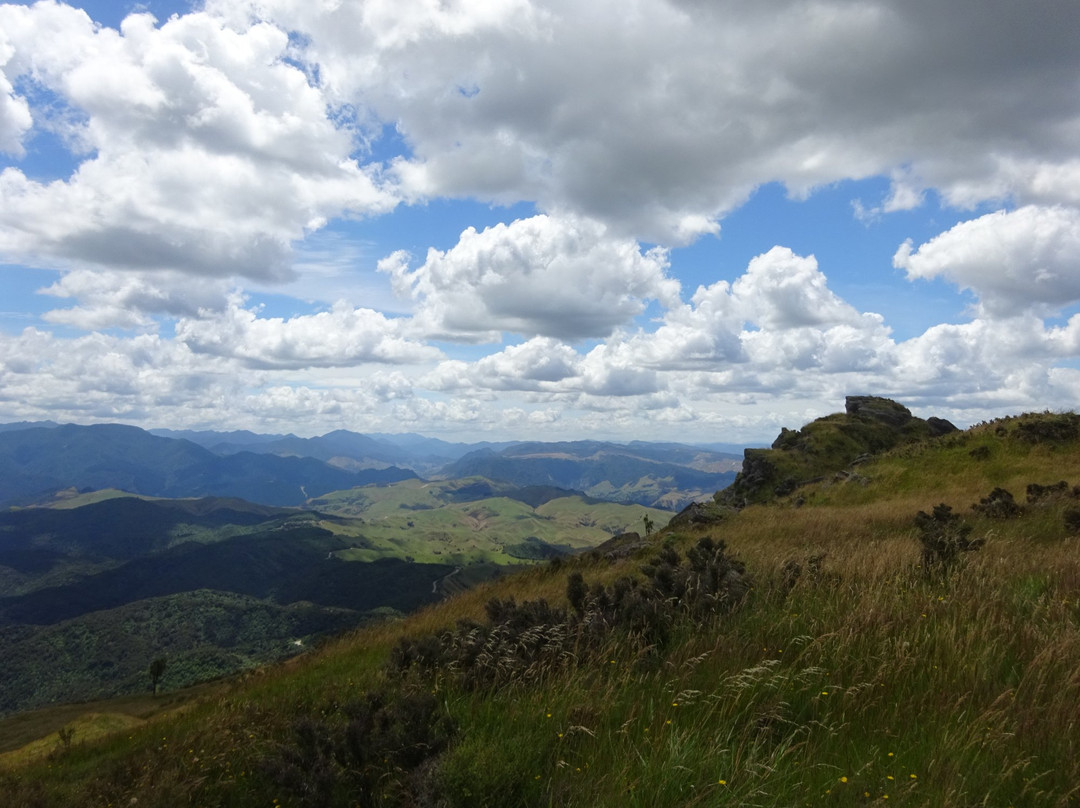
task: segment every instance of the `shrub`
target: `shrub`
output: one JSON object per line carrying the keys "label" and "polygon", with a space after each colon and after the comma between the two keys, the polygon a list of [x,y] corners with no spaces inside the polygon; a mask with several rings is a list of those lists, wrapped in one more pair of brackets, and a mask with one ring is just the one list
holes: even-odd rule
{"label": "shrub", "polygon": [[913,522],[919,531],[919,538],[922,545],[922,564],[928,575],[934,571],[948,572],[962,553],[976,550],[985,543],[985,538],[968,539],[972,526],[964,522],[959,515],[952,513],[951,507],[943,503],[934,507],[932,514],[919,511]]}
{"label": "shrub", "polygon": [[972,505],[972,509],[990,518],[999,519],[1017,518],[1023,514],[1023,508],[1015,502],[1013,495],[1005,489],[999,487],[994,489],[988,496],[981,499],[979,503]]}
{"label": "shrub", "polygon": [[1074,440],[1080,437],[1080,416],[1074,413],[1048,414],[1025,418],[1018,423],[1015,432],[1017,438],[1027,443],[1054,442],[1062,442]]}
{"label": "shrub", "polygon": [[416,804],[415,792],[424,786],[415,774],[446,748],[455,730],[453,723],[439,708],[436,699],[428,693],[387,693],[375,691],[338,709],[328,708],[319,717],[303,716],[293,724],[293,737],[262,763],[263,770],[281,791],[289,796],[288,804],[322,808],[326,806],[410,806]]}
{"label": "shrub", "polygon": [[580,572],[574,572],[568,577],[567,584],[567,597],[571,606],[579,616],[584,613],[585,599],[588,592],[588,588]]}
{"label": "shrub", "polygon": [[1061,497],[1069,494],[1069,487],[1067,482],[1063,480],[1057,483],[1045,486],[1035,483],[1031,483],[1026,487],[1027,503],[1035,503],[1050,499]]}
{"label": "shrub", "polygon": [[646,579],[622,577],[608,587],[596,583],[590,588],[579,572],[567,577],[567,598],[573,611],[555,608],[544,600],[521,602],[493,599],[486,604],[487,624],[464,622],[440,636],[401,640],[391,653],[391,669],[436,669],[455,676],[467,690],[495,686],[514,680],[538,678],[565,665],[599,656],[617,631],[641,650],[660,649],[668,642],[674,625],[687,617],[698,620],[736,607],[751,586],[743,564],[728,557],[724,543],[705,537],[687,552],[685,561],[669,543],[642,570]]}
{"label": "shrub", "polygon": [[1067,531],[1071,534],[1080,534],[1080,508],[1070,507],[1065,510],[1063,514],[1064,524]]}

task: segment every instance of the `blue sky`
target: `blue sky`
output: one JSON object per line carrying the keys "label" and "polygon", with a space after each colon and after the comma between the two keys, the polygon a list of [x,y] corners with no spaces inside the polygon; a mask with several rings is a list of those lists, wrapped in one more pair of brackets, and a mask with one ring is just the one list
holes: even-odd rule
{"label": "blue sky", "polygon": [[844,394],[880,394],[961,424],[1031,409],[1072,409],[1080,392],[1080,49],[1080,6],[1061,0],[936,3],[767,0],[752,5],[681,0],[453,0],[355,0],[324,4],[289,0],[67,4],[43,1],[0,6],[0,421],[40,420],[316,434],[340,428],[371,432],[412,431],[456,439],[583,438],[762,442],[787,427],[842,408]]}

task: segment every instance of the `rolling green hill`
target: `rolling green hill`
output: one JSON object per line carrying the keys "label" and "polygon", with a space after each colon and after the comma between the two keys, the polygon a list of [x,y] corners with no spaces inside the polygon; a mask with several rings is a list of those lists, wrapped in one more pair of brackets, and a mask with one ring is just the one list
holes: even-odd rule
{"label": "rolling green hill", "polygon": [[655,534],[646,547],[580,555],[499,578],[404,619],[373,626],[217,693],[179,712],[95,741],[60,743],[52,759],[18,765],[0,783],[9,803],[28,806],[355,806],[833,806],[894,805],[933,808],[1072,806],[1080,795],[1080,764],[1075,729],[1080,723],[1080,497],[1080,415],[1046,413],[1004,419],[952,434],[898,442],[849,468],[849,458],[793,491],[714,513],[715,523],[685,521]]}
{"label": "rolling green hill", "polygon": [[666,524],[672,513],[656,509],[594,500],[566,490],[540,486],[523,488],[478,477],[443,481],[406,481],[388,486],[370,486],[326,495],[310,503],[318,512],[348,517],[342,520],[324,520],[320,525],[357,545],[335,553],[340,559],[368,561],[389,556],[410,559],[417,562],[465,564],[480,562],[512,564],[538,560],[593,548],[616,534],[643,530],[646,515],[659,528]]}
{"label": "rolling green hill", "polygon": [[94,558],[128,559],[157,551],[204,534],[222,538],[274,520],[284,522],[297,512],[232,500],[210,498],[198,500],[154,500],[126,496],[109,498],[75,507],[68,501],[65,508],[34,508],[0,511],[0,564],[18,569],[11,556],[16,553],[26,555],[41,550]]}
{"label": "rolling green hill", "polygon": [[[1,678],[0,714],[61,699],[83,699],[127,692],[141,687],[151,657],[167,654],[176,686],[275,660],[297,648],[285,641],[361,624],[373,614],[405,613],[499,574],[506,566],[536,563],[596,546],[616,533],[642,528],[646,514],[655,525],[664,525],[670,513],[589,500],[568,491],[542,487],[523,489],[478,479],[427,484],[414,480],[388,486],[368,486],[332,493],[316,501],[318,510],[275,508],[227,498],[170,500],[131,496],[115,490],[66,494],[51,506],[0,511],[0,658],[11,661]],[[133,631],[121,630],[133,612],[152,616]],[[219,612],[241,627],[236,632],[221,634]],[[160,615],[179,608],[184,631]],[[297,615],[305,615],[304,629],[297,627]]]}
{"label": "rolling green hill", "polygon": [[452,478],[479,476],[523,486],[553,486],[580,491],[595,498],[616,502],[638,504],[670,510],[680,510],[692,501],[708,496],[731,482],[740,464],[737,457],[681,445],[634,442],[628,445],[590,441],[551,443],[520,443],[495,452],[489,449],[470,453],[444,468],[440,474]]}

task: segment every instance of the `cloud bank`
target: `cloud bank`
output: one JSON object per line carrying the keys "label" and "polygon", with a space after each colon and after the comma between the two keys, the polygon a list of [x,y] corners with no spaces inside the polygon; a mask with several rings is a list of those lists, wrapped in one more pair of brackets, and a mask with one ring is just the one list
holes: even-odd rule
{"label": "cloud bank", "polygon": [[[124,419],[136,422],[271,428],[297,418],[306,428],[479,433],[537,427],[567,435],[760,439],[781,423],[835,409],[845,392],[880,392],[963,422],[1018,408],[1073,406],[1080,354],[1080,48],[1080,6],[1069,0],[928,2],[907,0],[737,3],[660,0],[394,1],[208,0],[199,10],[162,20],[136,12],[112,30],[71,5],[45,1],[0,7],[0,259],[11,268],[54,272],[41,291],[53,306],[29,329],[0,333],[0,410],[5,418]],[[888,191],[857,213],[869,226],[935,206],[952,220],[928,235],[896,240],[869,276],[901,272],[914,290],[935,282],[976,301],[964,317],[897,341],[886,316],[848,302],[813,255],[779,243],[738,267],[715,267],[708,282],[684,282],[678,248],[726,233],[726,218],[769,182],[810,206],[818,189],[883,177]],[[248,302],[251,288],[300,290],[321,280],[311,244],[332,225],[377,229],[401,210],[459,201],[532,206],[532,213],[460,229],[453,244],[380,236],[387,249],[346,270],[396,296],[395,307],[338,300],[284,315]],[[45,168],[35,156],[48,138],[64,155]]]}

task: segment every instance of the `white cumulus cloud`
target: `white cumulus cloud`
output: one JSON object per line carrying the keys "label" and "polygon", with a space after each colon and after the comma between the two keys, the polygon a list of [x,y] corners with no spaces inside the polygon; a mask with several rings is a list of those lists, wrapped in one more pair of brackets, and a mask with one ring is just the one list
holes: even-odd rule
{"label": "white cumulus cloud", "polygon": [[1013,315],[1032,307],[1056,310],[1080,300],[1080,209],[1062,206],[1045,207],[1028,205],[1013,211],[1000,211],[963,222],[915,249],[910,242],[901,245],[894,258],[894,265],[906,271],[909,278],[944,278],[975,293],[986,310],[995,315]]}
{"label": "white cumulus cloud", "polygon": [[1078,196],[1077,185],[1055,177],[1076,172],[1075,145],[1080,134],[1080,106],[1075,85],[1080,59],[1074,36],[1080,25],[1080,7],[1068,0],[931,3],[890,0],[875,2],[768,0],[752,4],[605,0],[556,0],[312,3],[300,0],[213,0],[207,7],[240,29],[262,20],[305,36],[297,55],[317,68],[328,96],[353,103],[375,119],[392,122],[411,148],[395,162],[404,187],[420,197],[470,195],[493,201],[536,200],[544,211],[565,210],[599,219],[647,241],[677,243],[717,230],[720,219],[763,182],[780,181],[798,196],[837,180],[905,172],[882,205],[886,212],[918,205],[926,188],[936,188],[951,204],[965,206],[1008,197],[1044,204]]}
{"label": "white cumulus cloud", "polygon": [[[291,276],[290,243],[337,215],[383,213],[397,202],[376,174],[353,159],[354,137],[329,117],[327,101],[304,72],[288,61],[288,35],[270,23],[258,23],[238,32],[203,12],[176,17],[158,26],[149,14],[128,15],[119,31],[95,25],[83,11],[50,1],[28,6],[0,5],[0,29],[6,33],[4,80],[32,79],[70,119],[67,141],[82,148],[78,168],[68,177],[42,182],[11,165],[0,174],[0,257],[62,266],[97,265],[118,269],[172,270],[208,276],[283,279]],[[28,136],[9,126],[0,131]]]}
{"label": "white cumulus cloud", "polygon": [[439,358],[441,354],[437,349],[414,341],[402,335],[402,321],[389,318],[376,311],[337,304],[329,311],[289,318],[263,317],[233,301],[225,312],[197,318],[183,318],[176,324],[176,337],[195,353],[235,358],[250,367],[288,369],[347,366],[371,362],[382,363],[408,363]]}
{"label": "white cumulus cloud", "polygon": [[200,311],[222,310],[226,307],[228,290],[225,282],[209,280],[193,286],[189,278],[177,272],[145,273],[104,271],[80,269],[66,273],[54,284],[38,291],[43,294],[78,301],[78,305],[46,312],[43,317],[48,322],[72,326],[88,331],[115,328],[151,328],[156,314],[174,317],[198,315]]}
{"label": "white cumulus cloud", "polygon": [[414,327],[433,337],[494,342],[503,331],[524,335],[555,337],[570,341],[607,335],[642,312],[650,298],[670,302],[677,298],[679,283],[665,275],[668,263],[666,250],[655,248],[644,253],[634,240],[611,236],[603,225],[590,220],[542,215],[477,231],[471,227],[462,233],[457,245],[446,251],[429,250],[423,265],[411,270],[408,254],[398,252],[380,262],[379,268],[390,275],[397,294],[415,301]]}

